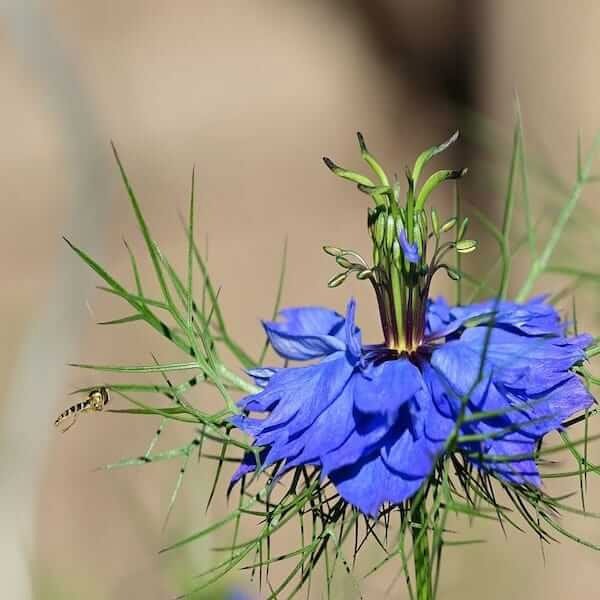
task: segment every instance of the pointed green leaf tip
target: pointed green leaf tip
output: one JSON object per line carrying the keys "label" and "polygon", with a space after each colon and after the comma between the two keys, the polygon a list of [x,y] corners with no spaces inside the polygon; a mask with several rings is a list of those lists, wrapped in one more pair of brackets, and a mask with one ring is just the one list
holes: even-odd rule
{"label": "pointed green leaf tip", "polygon": [[416,182],[425,166],[431,159],[445,150],[451,145],[456,142],[459,136],[459,132],[457,129],[448,140],[436,146],[431,147],[420,154],[416,161],[412,171],[412,179]]}
{"label": "pointed green leaf tip", "polygon": [[336,175],[344,179],[354,182],[354,183],[372,187],[374,185],[372,181],[367,177],[358,173],[351,171],[345,169],[335,164],[331,159],[327,157],[323,157],[323,161],[328,168]]}
{"label": "pointed green leaf tip", "polygon": [[466,168],[463,168],[451,171],[450,175],[447,179],[458,179],[464,176],[468,173],[468,168],[464,167]]}
{"label": "pointed green leaf tip", "polygon": [[389,181],[384,169],[371,153],[368,150],[363,136],[361,132],[357,132],[357,136],[362,158],[363,158],[378,178],[382,186],[389,186]]}
{"label": "pointed green leaf tip", "polygon": [[392,188],[388,185],[374,186],[369,186],[362,184],[358,184],[358,189],[362,192],[369,195],[380,194],[389,194],[393,192]]}
{"label": "pointed green leaf tip", "polygon": [[378,216],[375,223],[374,232],[374,240],[377,247],[382,246],[385,236],[386,226],[386,216],[382,211]]}
{"label": "pointed green leaf tip", "polygon": [[362,154],[368,153],[368,150],[363,135],[360,131],[356,133],[360,149]]}
{"label": "pointed green leaf tip", "polygon": [[436,172],[430,176],[422,187],[418,195],[416,202],[416,210],[422,210],[428,197],[434,189],[444,182],[449,180],[458,179],[464,176],[468,171],[467,167],[455,170],[441,170]]}
{"label": "pointed green leaf tip", "polygon": [[326,157],[322,157],[322,159],[325,164],[332,172],[336,173],[336,172],[339,168],[330,158]]}

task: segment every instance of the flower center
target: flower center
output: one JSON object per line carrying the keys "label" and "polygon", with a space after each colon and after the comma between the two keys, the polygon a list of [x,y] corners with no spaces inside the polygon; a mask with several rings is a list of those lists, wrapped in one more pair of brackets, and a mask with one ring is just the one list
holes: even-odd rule
{"label": "flower center", "polygon": [[422,259],[426,242],[423,238],[421,228],[413,229],[412,236],[406,229],[407,212],[403,215],[393,208],[399,205],[394,197],[394,201],[386,202],[369,211],[369,228],[373,244],[373,275],[371,279],[377,299],[385,345],[390,348],[399,352],[406,351],[410,352],[419,347],[424,335],[425,309],[429,286],[429,270]]}
{"label": "flower center", "polygon": [[[359,190],[369,195],[375,204],[368,212],[368,226],[373,245],[373,263],[370,267],[363,258],[353,251],[330,246],[324,247],[325,252],[336,258],[336,262],[344,270],[330,279],[329,287],[339,286],[353,271],[360,280],[368,280],[372,283],[377,299],[385,347],[398,354],[415,352],[424,341],[427,304],[432,277],[441,268],[454,280],[461,278],[458,269],[447,264],[444,259],[448,252],[465,253],[475,250],[477,242],[464,239],[467,223],[465,218],[459,225],[457,217],[453,217],[441,224],[434,208],[427,210],[425,204],[431,192],[445,181],[462,177],[467,169],[437,171],[428,178],[422,186],[418,186],[420,175],[428,161],[451,145],[458,138],[458,131],[447,141],[420,154],[413,168],[406,170],[407,188],[403,202],[397,176],[392,185],[384,170],[367,149],[362,134],[357,135],[362,156],[379,180],[378,184],[373,183],[369,177],[340,167],[327,158],[323,160],[333,173],[357,184]],[[449,241],[443,241],[442,236],[454,230],[454,237]]]}

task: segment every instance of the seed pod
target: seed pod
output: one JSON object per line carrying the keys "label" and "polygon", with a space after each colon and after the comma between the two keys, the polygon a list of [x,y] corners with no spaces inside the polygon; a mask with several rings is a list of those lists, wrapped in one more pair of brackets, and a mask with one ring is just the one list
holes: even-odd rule
{"label": "seed pod", "polygon": [[333,288],[337,287],[343,283],[346,279],[348,275],[348,272],[344,272],[336,275],[331,278],[328,282],[328,287]]}
{"label": "seed pod", "polygon": [[341,267],[345,269],[349,269],[353,267],[353,266],[357,266],[357,263],[353,263],[343,256],[340,256],[336,257],[336,263]]}
{"label": "seed pod", "polygon": [[435,236],[439,237],[440,230],[439,221],[438,217],[437,212],[433,207],[431,210],[431,219],[433,231]]}
{"label": "seed pod", "polygon": [[394,261],[395,262],[399,261],[401,256],[401,248],[398,239],[393,240],[392,249],[392,257]]}
{"label": "seed pod", "polygon": [[396,223],[394,217],[388,214],[386,222],[386,247],[391,248],[393,243],[396,238]]}
{"label": "seed pod", "polygon": [[448,266],[444,266],[445,269],[448,275],[452,280],[457,281],[461,279],[461,275],[460,274],[457,270],[453,268]]}
{"label": "seed pod", "polygon": [[375,241],[377,246],[380,247],[383,243],[385,232],[385,222],[386,216],[382,211],[377,218],[375,226]]}
{"label": "seed pod", "polygon": [[422,256],[424,246],[422,238],[422,234],[421,229],[416,227],[414,233],[414,239],[417,249],[418,256]]}
{"label": "seed pod", "polygon": [[456,225],[457,221],[458,220],[454,217],[443,223],[440,229],[440,233],[444,233],[450,231]]}
{"label": "seed pod", "polygon": [[358,280],[363,280],[367,279],[372,276],[372,270],[368,269],[361,270],[363,271],[358,272],[356,276]]}
{"label": "seed pod", "polygon": [[377,218],[378,214],[377,210],[371,207],[368,208],[367,225],[368,227],[371,232],[371,235],[374,235],[374,232],[373,232]]}
{"label": "seed pod", "polygon": [[401,231],[405,230],[404,223],[404,222],[402,218],[398,218],[395,220],[396,230],[396,237],[400,236]]}
{"label": "seed pod", "polygon": [[459,229],[457,237],[457,239],[461,240],[464,236],[466,232],[469,221],[468,217],[465,217],[462,222]]}
{"label": "seed pod", "polygon": [[342,255],[343,254],[343,250],[341,248],[329,246],[323,246],[323,249],[325,253],[329,255],[334,257],[338,257]]}
{"label": "seed pod", "polygon": [[458,253],[464,254],[469,253],[473,251],[477,248],[477,241],[473,240],[461,240],[456,243],[456,249]]}

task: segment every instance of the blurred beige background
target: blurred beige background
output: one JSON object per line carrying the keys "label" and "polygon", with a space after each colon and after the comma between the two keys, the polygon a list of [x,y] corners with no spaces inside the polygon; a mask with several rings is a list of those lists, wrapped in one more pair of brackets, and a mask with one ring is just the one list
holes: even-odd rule
{"label": "blurred beige background", "polygon": [[[343,165],[360,167],[353,133],[359,128],[383,163],[401,172],[419,151],[460,127],[473,134],[442,160],[453,167],[476,164],[479,139],[465,114],[483,114],[508,140],[513,119],[514,91],[518,91],[529,142],[559,175],[570,180],[574,174],[576,130],[581,127],[586,143],[600,124],[596,71],[599,48],[600,3],[592,1],[414,2],[373,1],[137,1],[119,2],[4,0],[0,4],[1,130],[0,251],[3,270],[0,426],[0,558],[3,598],[165,599],[177,594],[181,577],[205,569],[210,557],[206,543],[177,554],[157,556],[158,549],[206,523],[206,487],[211,478],[206,462],[190,468],[168,529],[160,531],[179,464],[169,463],[106,473],[93,469],[123,457],[142,454],[157,425],[152,419],[106,415],[84,418],[65,436],[52,428],[54,414],[68,404],[68,391],[99,381],[93,373],[66,368],[66,362],[146,363],[152,350],[165,360],[171,354],[160,339],[135,324],[112,330],[93,323],[126,315],[128,310],[93,288],[98,282],[60,240],[65,235],[103,260],[119,277],[130,278],[123,236],[141,253],[142,246],[108,146],[114,139],[153,229],[166,254],[183,259],[184,243],[177,212],[186,210],[192,165],[196,164],[202,230],[208,234],[211,270],[222,287],[222,301],[232,329],[247,347],[260,347],[258,319],[271,312],[283,241],[290,239],[284,303],[323,303],[342,309],[350,292],[359,296],[359,321],[372,337],[377,330],[373,301],[366,289],[355,284],[332,291],[325,286],[334,266],[319,248],[324,243],[367,249],[365,201],[349,186],[331,176],[319,160],[324,153]],[[544,560],[535,537],[511,531],[507,540],[495,526],[478,527],[472,537],[487,536],[487,545],[448,550],[441,598],[525,600],[598,597],[593,585],[600,561],[594,552],[567,542],[546,548]],[[473,202],[492,209],[499,195],[492,184],[467,189]],[[391,578],[390,573],[365,581],[364,598],[382,598]],[[580,321],[591,328],[596,320],[593,288],[580,303]],[[554,211],[565,195],[536,194],[539,215]],[[595,521],[571,522],[566,523],[599,542],[600,528]],[[574,256],[590,255],[593,239],[580,234]],[[190,437],[186,430],[169,432],[166,444]],[[591,480],[589,506],[598,509],[600,497]],[[509,163],[496,164],[503,178]],[[390,597],[404,597],[398,586]]]}

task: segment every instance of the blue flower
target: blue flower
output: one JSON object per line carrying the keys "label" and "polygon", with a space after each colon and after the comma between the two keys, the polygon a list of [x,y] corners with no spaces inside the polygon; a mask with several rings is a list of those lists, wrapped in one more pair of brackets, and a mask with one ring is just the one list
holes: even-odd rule
{"label": "blue flower", "polygon": [[[319,359],[310,365],[276,369],[258,369],[250,372],[262,390],[239,401],[243,413],[232,418],[235,425],[254,438],[254,445],[262,448],[261,468],[278,464],[278,475],[301,465],[314,465],[333,482],[340,496],[366,514],[376,516],[384,503],[398,504],[410,498],[431,475],[452,434],[458,433],[458,446],[470,462],[508,483],[540,486],[540,476],[533,456],[541,439],[548,432],[558,429],[568,417],[591,406],[593,399],[571,367],[584,362],[586,348],[593,340],[588,336],[567,337],[557,312],[540,297],[524,304],[491,301],[464,307],[449,307],[442,298],[428,304],[424,344],[410,354],[378,345],[363,345],[354,320],[356,305],[350,301],[346,317],[319,306],[282,310],[283,321],[263,323],[273,348],[284,358],[296,360]],[[256,469],[254,455],[248,454],[233,478],[232,483]]]}
{"label": "blue flower", "polygon": [[[412,496],[431,473],[461,413],[466,417],[460,433],[483,436],[483,441],[466,443],[461,446],[473,462],[510,482],[539,485],[539,475],[532,456],[542,435],[557,428],[572,414],[588,407],[593,399],[570,368],[584,360],[584,349],[592,342],[589,336],[565,338],[557,312],[539,298],[523,305],[490,302],[451,309],[441,300],[429,304],[427,343],[414,354],[397,356],[382,346],[362,346],[354,320],[355,303],[350,302],[347,318],[321,307],[284,310],[285,322],[263,324],[276,352],[288,359],[322,358],[318,364],[277,370],[256,370],[251,373],[265,390],[240,401],[243,411],[269,413],[263,420],[244,415],[233,418],[236,425],[255,438],[255,445],[263,447],[262,467],[281,462],[280,473],[299,465],[310,464],[320,467],[336,486],[341,496],[368,514],[376,514],[384,502],[398,503]],[[466,320],[494,314],[493,330],[486,324],[464,327]],[[233,480],[255,469],[253,455],[248,454]],[[472,418],[483,411],[496,413],[493,418]],[[469,400],[463,408],[461,397]]]}

